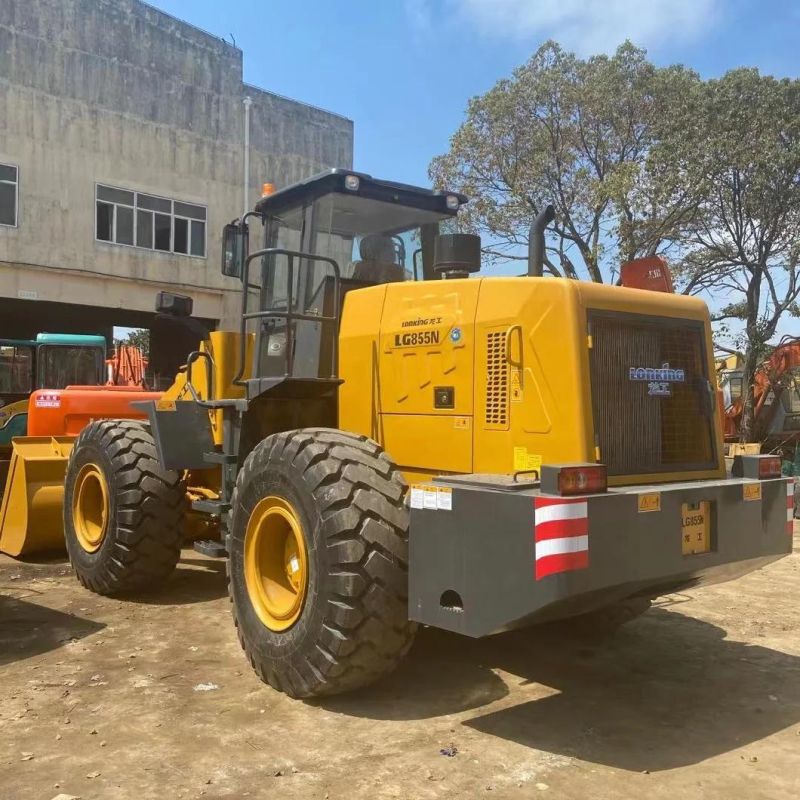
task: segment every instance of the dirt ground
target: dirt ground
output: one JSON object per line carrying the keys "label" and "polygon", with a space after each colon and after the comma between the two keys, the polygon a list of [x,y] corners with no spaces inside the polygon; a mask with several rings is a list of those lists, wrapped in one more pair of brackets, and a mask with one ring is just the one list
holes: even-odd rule
{"label": "dirt ground", "polygon": [[406,798],[695,798],[798,798],[800,792],[800,540],[796,530],[794,555],[739,581],[668,598],[606,642],[578,639],[558,631],[521,632],[475,641],[431,630],[422,631],[407,661],[390,679],[359,695],[309,703],[293,701],[257,681],[241,653],[230,618],[222,564],[187,551],[175,576],[158,594],[133,601],[108,600],[81,590],[65,562],[22,563],[0,558],[0,800],[48,800],[62,793],[88,800],[112,798]]}

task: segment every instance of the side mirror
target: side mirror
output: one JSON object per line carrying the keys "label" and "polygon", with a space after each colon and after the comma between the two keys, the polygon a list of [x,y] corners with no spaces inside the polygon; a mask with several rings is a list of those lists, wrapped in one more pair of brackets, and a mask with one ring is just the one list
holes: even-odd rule
{"label": "side mirror", "polygon": [[244,263],[248,253],[249,237],[248,225],[235,222],[225,225],[223,230],[221,271],[224,276],[237,278],[241,279],[244,267]]}
{"label": "side mirror", "polygon": [[190,317],[193,310],[193,302],[192,297],[173,293],[162,291],[157,294],[155,309],[157,313],[169,315],[175,317]]}

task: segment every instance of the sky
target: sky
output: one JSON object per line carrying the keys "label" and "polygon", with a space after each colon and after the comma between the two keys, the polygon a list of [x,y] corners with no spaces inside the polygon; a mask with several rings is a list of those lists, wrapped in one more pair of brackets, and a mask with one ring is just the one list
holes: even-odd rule
{"label": "sky", "polygon": [[655,64],[684,63],[709,78],[740,65],[756,66],[765,73],[796,78],[800,72],[800,0],[502,0],[226,0],[149,0],[150,4],[235,44],[243,50],[245,82],[342,114],[355,122],[355,168],[381,178],[428,186],[427,167],[433,157],[447,151],[449,139],[463,119],[468,99],[484,92],[526,60],[544,40],[552,38],[583,56],[611,51],[626,38],[646,48]]}

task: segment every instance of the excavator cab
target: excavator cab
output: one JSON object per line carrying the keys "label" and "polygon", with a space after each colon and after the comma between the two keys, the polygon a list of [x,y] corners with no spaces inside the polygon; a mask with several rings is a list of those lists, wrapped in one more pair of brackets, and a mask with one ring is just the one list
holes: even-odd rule
{"label": "excavator cab", "polygon": [[70,385],[102,385],[105,381],[105,338],[97,335],[81,335],[40,333],[35,340],[0,339],[0,459],[8,457],[12,438],[26,435],[29,397],[35,389],[63,389]]}

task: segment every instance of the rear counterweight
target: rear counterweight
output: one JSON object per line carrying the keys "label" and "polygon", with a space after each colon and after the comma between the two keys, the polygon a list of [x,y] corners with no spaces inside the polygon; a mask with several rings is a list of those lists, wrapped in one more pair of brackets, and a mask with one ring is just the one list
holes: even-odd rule
{"label": "rear counterweight", "polygon": [[781,478],[763,481],[738,479],[616,489],[606,493],[577,498],[563,498],[475,474],[415,488],[410,495],[409,612],[411,620],[476,637],[535,623],[578,615],[633,597],[654,597],[693,586],[733,579],[791,553],[791,482]]}

